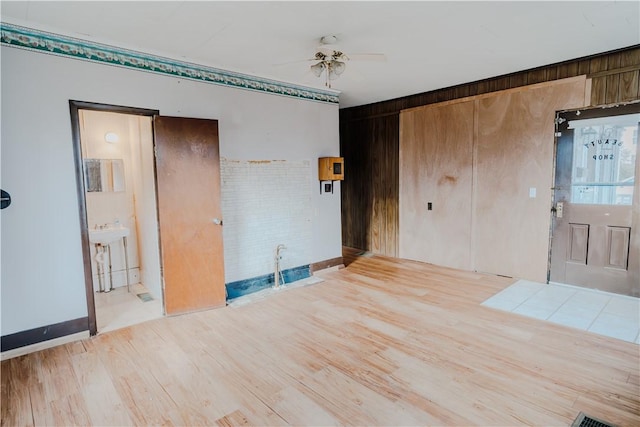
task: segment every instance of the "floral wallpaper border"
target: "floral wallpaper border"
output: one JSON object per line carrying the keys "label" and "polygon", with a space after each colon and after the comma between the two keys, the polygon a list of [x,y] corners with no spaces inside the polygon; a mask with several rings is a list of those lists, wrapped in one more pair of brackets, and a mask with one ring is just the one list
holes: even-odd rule
{"label": "floral wallpaper border", "polygon": [[305,87],[200,65],[171,59],[139,52],[28,28],[2,22],[0,26],[1,33],[0,42],[5,45],[67,57],[162,74],[210,83],[298,98],[335,104],[339,104],[339,97],[337,93],[314,88]]}

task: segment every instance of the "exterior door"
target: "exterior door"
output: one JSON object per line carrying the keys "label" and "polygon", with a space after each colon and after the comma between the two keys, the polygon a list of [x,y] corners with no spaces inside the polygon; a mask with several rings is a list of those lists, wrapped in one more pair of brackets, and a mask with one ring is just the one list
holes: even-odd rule
{"label": "exterior door", "polygon": [[640,160],[637,155],[638,133],[640,118],[640,104],[621,107],[582,111],[579,115],[574,112],[563,113],[559,115],[556,161],[556,171],[552,229],[551,258],[549,276],[549,281],[575,285],[635,296],[640,295],[640,236],[638,230],[640,225],[638,172]]}
{"label": "exterior door", "polygon": [[225,305],[226,301],[220,197],[220,171],[218,125],[217,121],[211,120],[154,116],[154,133],[156,152],[157,192],[165,310],[168,315],[196,311]]}

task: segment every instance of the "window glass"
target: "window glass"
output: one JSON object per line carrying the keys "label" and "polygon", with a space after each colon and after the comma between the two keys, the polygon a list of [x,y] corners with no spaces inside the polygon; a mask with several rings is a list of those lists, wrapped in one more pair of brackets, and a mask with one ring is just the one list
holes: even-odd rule
{"label": "window glass", "polygon": [[573,165],[572,171],[571,202],[581,204],[631,205],[633,196],[638,135],[638,122],[640,118],[639,114],[594,119],[574,120],[569,123],[569,128],[574,130]]}

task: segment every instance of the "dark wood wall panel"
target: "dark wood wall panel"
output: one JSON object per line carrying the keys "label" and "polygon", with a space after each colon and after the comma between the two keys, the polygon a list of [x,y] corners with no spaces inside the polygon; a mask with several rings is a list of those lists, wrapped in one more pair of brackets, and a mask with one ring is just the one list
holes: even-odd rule
{"label": "dark wood wall panel", "polygon": [[399,114],[401,110],[471,96],[586,74],[592,81],[591,105],[593,106],[640,100],[640,44],[625,49],[540,67],[511,74],[362,106],[340,110],[340,142],[342,155],[345,159],[346,178],[342,185],[342,232],[344,245],[391,256],[398,256],[398,193],[399,159]]}
{"label": "dark wood wall panel", "polygon": [[[620,73],[619,95],[618,95],[620,102],[629,101],[640,98],[640,70],[631,70]],[[620,65],[622,69],[632,68],[640,63],[640,48],[633,51],[626,51],[621,54]]]}
{"label": "dark wood wall panel", "polygon": [[[598,77],[593,77],[592,82],[592,104],[596,105],[601,104],[606,104],[607,76],[600,76]],[[589,75],[598,75],[607,70],[608,58],[606,57],[601,57],[599,58],[595,58],[590,61]]]}
{"label": "dark wood wall panel", "polygon": [[[623,74],[629,73],[625,78],[628,82],[637,79],[640,68],[640,46],[636,45],[625,49],[584,58],[572,60],[475,82],[463,84],[451,87],[361,106],[343,109],[340,112],[341,121],[368,118],[388,114],[398,114],[402,109],[415,107],[500,90],[512,88],[586,74],[589,77],[598,80],[607,75],[619,75],[621,79]],[[622,91],[613,102],[620,102],[638,99],[638,87],[632,83],[627,91]],[[602,105],[601,98],[593,97],[591,105]],[[606,84],[598,82],[604,86],[603,101],[606,96]]]}
{"label": "dark wood wall panel", "polygon": [[399,115],[367,120],[360,120],[341,129],[341,155],[345,160],[345,179],[342,184],[342,194],[349,194],[342,201],[342,227],[343,245],[351,247],[369,250],[375,253],[391,256],[398,256],[398,185]]}
{"label": "dark wood wall panel", "polygon": [[618,96],[621,101],[630,101],[636,98],[640,95],[638,91],[640,76],[640,71],[632,71],[620,74],[619,94]]}
{"label": "dark wood wall panel", "polygon": [[348,170],[346,179],[341,184],[342,201],[341,205],[342,219],[342,239],[343,245],[356,248],[366,249],[368,245],[366,237],[369,226],[368,218],[370,195],[371,189],[369,185],[368,175],[370,150],[365,150],[362,144],[358,144],[358,138],[368,138],[364,131],[365,120],[354,122],[347,126],[340,125],[340,154],[345,160],[345,169]]}

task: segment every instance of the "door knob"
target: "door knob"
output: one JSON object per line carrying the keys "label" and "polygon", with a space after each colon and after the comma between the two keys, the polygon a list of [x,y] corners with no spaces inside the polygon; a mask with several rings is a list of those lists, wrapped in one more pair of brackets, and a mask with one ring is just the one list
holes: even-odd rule
{"label": "door knob", "polygon": [[219,225],[223,225],[223,221],[221,219],[217,218],[213,218],[212,221],[214,224]]}

